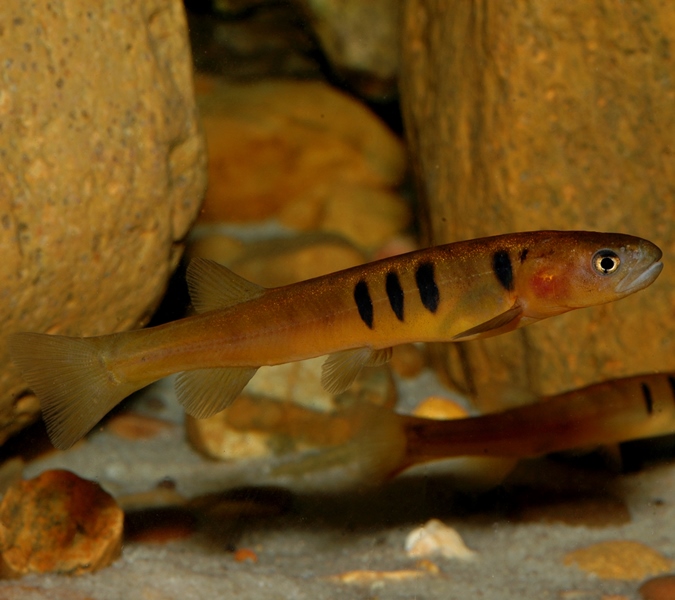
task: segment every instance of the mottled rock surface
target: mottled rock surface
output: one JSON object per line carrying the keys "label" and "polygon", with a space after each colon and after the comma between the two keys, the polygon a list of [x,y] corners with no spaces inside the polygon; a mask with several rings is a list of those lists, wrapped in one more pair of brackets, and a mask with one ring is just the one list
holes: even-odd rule
{"label": "mottled rock surface", "polygon": [[191,62],[182,3],[178,0],[120,1],[93,4],[79,0],[59,0],[39,6],[13,0],[0,5],[0,51],[3,75],[0,91],[0,246],[4,258],[0,267],[0,364],[7,365],[0,373],[0,441],[38,415],[38,404],[32,396],[15,399],[26,387],[9,362],[3,337],[16,330],[91,335],[127,329],[146,321],[161,297],[167,280],[181,255],[182,241],[198,209],[205,186],[205,155],[193,97]]}
{"label": "mottled rock surface", "polygon": [[66,574],[80,574],[97,570],[110,564],[121,552],[124,515],[111,496],[101,489],[98,484],[82,479],[73,473],[62,470],[46,471],[33,480],[17,482],[6,492],[0,505],[0,576],[7,578],[19,577],[31,573],[56,572]]}
{"label": "mottled rock surface", "polygon": [[[647,3],[619,7],[605,0],[534,3],[471,3],[462,1],[414,0],[405,3],[401,93],[413,158],[428,210],[425,225],[430,240],[440,243],[514,231],[540,229],[584,229],[626,232],[648,238],[663,248],[665,266],[675,259],[675,221],[665,216],[673,213],[675,178],[673,164],[675,59],[669,50],[675,43],[675,4]],[[512,383],[539,393],[551,393],[630,373],[675,369],[675,336],[672,316],[675,303],[675,272],[667,267],[652,288],[614,304],[564,315],[505,336],[448,347],[447,365],[454,383],[465,390],[480,390],[488,382]]]}
{"label": "mottled rock surface", "polygon": [[200,83],[199,103],[207,139],[209,158],[209,182],[202,219],[212,221],[244,223],[259,220],[276,219],[283,225],[299,231],[322,230],[341,234],[361,247],[370,248],[376,247],[409,224],[410,210],[405,200],[394,191],[405,175],[406,159],[403,144],[381,121],[362,104],[321,82],[268,81],[247,85],[239,85],[213,80]]}
{"label": "mottled rock surface", "polygon": [[627,540],[610,540],[593,544],[568,553],[564,558],[564,564],[575,566],[602,579],[640,580],[646,577],[669,572],[673,567],[673,561],[667,558],[653,548],[639,542]]}

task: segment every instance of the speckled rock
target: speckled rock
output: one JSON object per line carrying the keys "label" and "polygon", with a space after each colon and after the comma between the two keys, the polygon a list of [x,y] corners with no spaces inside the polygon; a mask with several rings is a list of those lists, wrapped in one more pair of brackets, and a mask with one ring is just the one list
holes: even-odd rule
{"label": "speckled rock", "polygon": [[627,540],[611,540],[594,544],[568,553],[564,558],[564,565],[575,565],[584,571],[591,573],[602,579],[637,580],[667,572],[673,569],[674,562],[655,550],[641,543]]}
{"label": "speckled rock", "polygon": [[5,578],[19,577],[31,573],[55,572],[76,575],[97,570],[109,564],[120,554],[124,519],[122,511],[111,497],[97,484],[80,478],[69,471],[55,470],[45,472],[35,479],[18,482],[7,491],[0,505],[0,575]]}
{"label": "speckled rock", "polygon": [[90,335],[127,329],[146,321],[161,297],[167,280],[181,255],[182,241],[197,212],[205,186],[205,155],[193,98],[190,57],[183,8],[179,0],[120,1],[94,4],[80,0],[58,0],[37,6],[13,0],[0,5],[0,52],[4,77],[0,86],[0,246],[4,255],[0,271],[0,364],[7,365],[0,373],[0,441],[38,415],[38,405],[33,396],[17,397],[26,389],[16,370],[10,366],[3,337],[16,330]]}
{"label": "speckled rock", "polygon": [[[628,14],[605,0],[578,0],[536,3],[490,2],[479,5],[461,0],[410,0],[404,4],[401,93],[412,158],[425,204],[422,227],[435,244],[508,232],[544,229],[578,229],[626,232],[650,239],[664,250],[664,265],[672,264],[675,253],[675,220],[663,217],[674,212],[675,171],[670,158],[675,131],[672,48],[675,43],[675,4],[668,2],[635,3]],[[593,382],[636,373],[675,369],[675,271],[667,268],[651,288],[618,302],[566,314],[507,335],[444,347],[447,369],[455,385],[473,395],[489,383],[515,384],[539,394],[551,394]]]}
{"label": "speckled rock", "polygon": [[343,234],[357,244],[366,247],[379,245],[408,224],[411,214],[406,202],[393,191],[405,175],[406,159],[402,142],[362,104],[321,82],[268,81],[247,85],[238,85],[212,80],[210,86],[200,85],[206,91],[199,99],[209,152],[209,182],[202,220],[227,222],[246,222],[276,218],[283,224],[297,230],[324,230]]}

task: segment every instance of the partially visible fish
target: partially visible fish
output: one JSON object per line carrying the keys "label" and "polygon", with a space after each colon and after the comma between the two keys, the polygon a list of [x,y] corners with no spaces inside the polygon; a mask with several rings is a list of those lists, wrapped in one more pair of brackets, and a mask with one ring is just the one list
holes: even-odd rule
{"label": "partially visible fish", "polygon": [[542,397],[540,401],[501,412],[449,421],[439,421],[400,415],[396,417],[405,433],[405,457],[400,466],[416,464],[438,459],[459,456],[494,456],[526,458],[567,450],[601,446],[625,441],[675,433],[675,373],[637,375],[599,383],[553,396]]}
{"label": "partially visible fish", "polygon": [[[337,464],[348,465],[356,483],[381,482],[415,466],[443,460],[449,473],[473,487],[498,483],[520,459],[536,457],[555,452],[594,448],[627,441],[675,433],[675,373],[637,375],[599,383],[556,395],[542,397],[536,402],[496,413],[459,419],[439,420],[398,414],[386,408],[365,403],[336,414],[312,416],[309,409],[299,421],[306,425],[307,432],[296,426],[291,435],[307,437],[311,433],[313,442],[321,438],[316,431],[337,429],[345,435],[334,448],[328,444],[306,457],[299,457],[276,469],[275,474],[297,477],[309,471],[321,471]],[[288,419],[265,420],[262,416],[267,409],[263,400],[247,405],[250,425],[247,429],[290,435]],[[446,461],[464,457],[460,465]]]}
{"label": "partially visible fish", "polygon": [[14,333],[9,342],[11,357],[40,401],[50,437],[56,448],[69,448],[127,395],[162,377],[178,372],[177,397],[188,413],[196,417],[207,417],[225,408],[241,391],[260,365],[271,365],[329,354],[321,379],[329,392],[337,393],[349,387],[363,365],[381,364],[389,358],[392,345],[420,341],[457,341],[497,335],[570,310],[610,302],[649,286],[662,270],[661,251],[652,242],[622,234],[570,231],[542,231],[504,235],[454,243],[393,257],[283,287],[265,289],[208,260],[193,260],[187,274],[193,304],[200,314],[153,328],[88,338],[78,338],[31,333]]}

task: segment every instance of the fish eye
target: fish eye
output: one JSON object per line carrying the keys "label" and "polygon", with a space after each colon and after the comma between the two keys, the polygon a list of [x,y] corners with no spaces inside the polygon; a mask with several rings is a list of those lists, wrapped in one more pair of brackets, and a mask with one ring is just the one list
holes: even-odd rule
{"label": "fish eye", "polygon": [[606,250],[601,250],[595,253],[592,260],[593,268],[599,273],[603,275],[608,275],[614,273],[619,267],[621,261],[618,255],[612,251],[605,249]]}

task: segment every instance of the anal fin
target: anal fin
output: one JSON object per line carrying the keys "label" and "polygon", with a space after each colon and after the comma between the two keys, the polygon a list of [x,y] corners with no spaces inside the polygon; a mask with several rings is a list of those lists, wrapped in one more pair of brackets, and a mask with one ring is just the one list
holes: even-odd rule
{"label": "anal fin", "polygon": [[512,308],[489,320],[479,325],[453,336],[452,341],[464,341],[472,339],[488,337],[508,332],[516,328],[522,315],[522,308],[516,304]]}
{"label": "anal fin", "polygon": [[186,279],[192,303],[196,311],[200,313],[226,308],[262,296],[266,289],[236,274],[226,267],[214,261],[198,257],[191,260],[186,271]]}
{"label": "anal fin", "polygon": [[196,418],[207,418],[223,410],[238,396],[257,370],[257,367],[230,367],[226,368],[214,368],[185,371],[179,374],[176,381],[176,391],[178,400],[188,414]]}
{"label": "anal fin", "polygon": [[387,348],[375,350],[367,347],[361,347],[335,353],[328,356],[322,368],[321,382],[325,390],[333,394],[338,394],[346,390],[357,377],[363,366],[378,366],[387,362],[391,358],[392,348]]}

